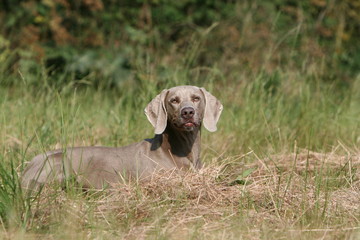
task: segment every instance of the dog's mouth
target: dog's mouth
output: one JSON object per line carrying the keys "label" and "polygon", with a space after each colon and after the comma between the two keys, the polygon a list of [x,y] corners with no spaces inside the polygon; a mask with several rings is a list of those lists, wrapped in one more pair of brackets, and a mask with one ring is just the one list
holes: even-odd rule
{"label": "dog's mouth", "polygon": [[199,124],[193,121],[188,121],[184,123],[174,123],[174,126],[180,129],[184,129],[190,131],[188,130],[193,130],[195,128],[199,126]]}
{"label": "dog's mouth", "polygon": [[196,124],[192,122],[188,122],[182,125],[185,127],[195,127],[196,125]]}

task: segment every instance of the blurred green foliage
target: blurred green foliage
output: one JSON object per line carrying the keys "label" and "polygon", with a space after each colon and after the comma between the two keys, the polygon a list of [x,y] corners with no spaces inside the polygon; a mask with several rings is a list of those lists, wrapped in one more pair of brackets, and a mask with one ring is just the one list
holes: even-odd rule
{"label": "blurred green foliage", "polygon": [[[223,73],[233,72],[241,66],[242,71],[271,71],[283,66],[301,68],[308,68],[312,62],[324,62],[324,80],[347,82],[360,70],[360,2],[356,0],[310,0],[306,1],[286,0],[267,1],[203,0],[185,0],[181,1],[159,0],[80,0],[3,0],[0,4],[0,48],[1,74],[7,77],[1,79],[1,84],[12,85],[22,81],[33,84],[41,84],[38,77],[46,75],[49,83],[61,86],[74,80],[96,85],[113,86],[126,79],[133,78],[135,73],[147,66],[145,72],[153,67],[161,72],[164,67],[177,66],[188,68],[218,66]],[[309,65],[304,67],[304,61]]]}

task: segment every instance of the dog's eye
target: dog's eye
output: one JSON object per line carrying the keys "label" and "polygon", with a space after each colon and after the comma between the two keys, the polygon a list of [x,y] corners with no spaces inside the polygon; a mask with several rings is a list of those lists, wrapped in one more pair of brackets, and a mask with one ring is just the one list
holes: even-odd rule
{"label": "dog's eye", "polygon": [[195,97],[194,96],[192,100],[194,101],[192,102],[196,102],[200,101],[200,97],[196,96]]}
{"label": "dog's eye", "polygon": [[172,98],[170,101],[170,103],[175,104],[179,103],[179,99],[177,98]]}

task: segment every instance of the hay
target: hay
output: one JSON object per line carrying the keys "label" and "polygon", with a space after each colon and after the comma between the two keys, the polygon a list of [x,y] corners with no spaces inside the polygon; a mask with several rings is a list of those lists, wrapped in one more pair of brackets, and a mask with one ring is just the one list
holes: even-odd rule
{"label": "hay", "polygon": [[[116,184],[111,187],[113,187],[100,202],[104,203],[99,206],[101,210],[110,208],[108,204],[113,203],[136,202],[137,206],[140,208],[148,203],[160,203],[166,203],[172,205],[176,205],[180,208],[189,207],[202,209],[203,213],[213,213],[216,208],[223,207],[236,206],[238,203],[240,192],[239,188],[231,186],[225,181],[218,181],[218,177],[222,167],[207,167],[198,172],[191,172],[181,173],[173,171],[167,172],[159,172],[153,175],[150,180],[139,183]],[[117,204],[110,204],[112,207]]]}
{"label": "hay", "polygon": [[[338,216],[346,216],[351,223],[354,214],[360,214],[358,208],[360,204],[360,189],[359,176],[356,170],[360,163],[360,155],[353,154],[345,156],[304,151],[297,154],[284,154],[263,158],[253,155],[255,160],[242,166],[237,162],[230,166],[224,163],[220,164],[216,161],[206,166],[199,172],[191,172],[181,173],[177,171],[159,172],[147,181],[114,184],[111,189],[107,189],[103,191],[92,191],[77,197],[72,198],[62,190],[46,188],[39,198],[36,210],[36,223],[40,225],[50,222],[55,218],[61,221],[71,216],[77,228],[84,228],[90,221],[103,223],[110,228],[115,225],[125,224],[122,229],[116,229],[127,239],[141,239],[156,231],[173,236],[189,233],[189,226],[198,226],[203,234],[231,229],[234,225],[233,219],[245,214],[247,222],[251,223],[252,228],[262,226],[264,222],[271,225],[280,227],[284,224],[294,226],[305,215],[313,211],[317,211],[322,214],[324,219],[333,219]],[[245,169],[253,169],[242,180],[234,184],[234,179]],[[93,219],[89,220],[89,212],[91,212]],[[332,173],[329,177],[326,173]]]}

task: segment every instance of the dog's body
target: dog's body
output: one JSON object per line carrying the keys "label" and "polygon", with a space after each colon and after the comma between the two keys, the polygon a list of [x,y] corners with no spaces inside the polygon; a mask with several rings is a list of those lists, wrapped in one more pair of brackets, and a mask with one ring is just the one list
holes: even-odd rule
{"label": "dog's body", "polygon": [[133,178],[143,180],[149,177],[158,170],[186,169],[193,168],[197,169],[201,168],[200,153],[200,130],[202,123],[210,131],[216,131],[216,125],[222,110],[222,104],[213,96],[204,89],[192,86],[180,86],[165,90],[150,102],[144,111],[155,130],[155,137],[123,147],[116,148],[106,147],[78,147],[52,151],[37,156],[29,163],[22,176],[22,184],[24,188],[32,189],[53,180],[61,182],[71,176],[76,176],[76,181],[86,188],[102,188],[104,185],[123,181],[124,179]]}

